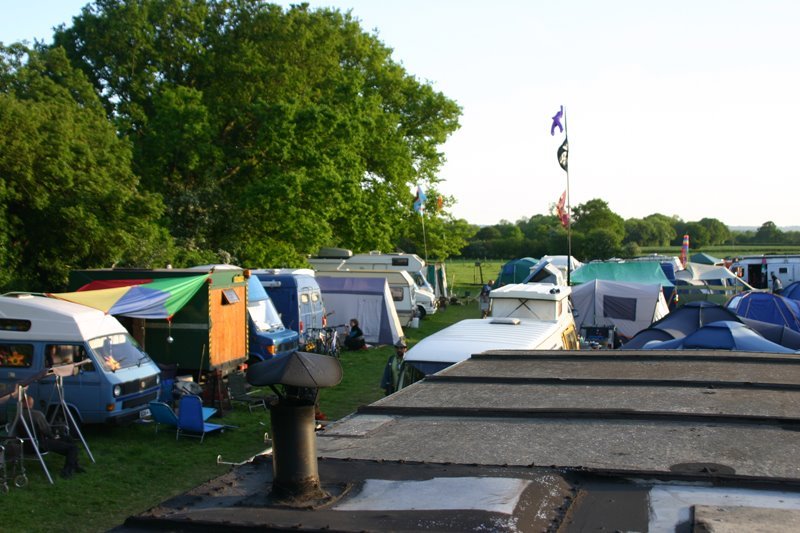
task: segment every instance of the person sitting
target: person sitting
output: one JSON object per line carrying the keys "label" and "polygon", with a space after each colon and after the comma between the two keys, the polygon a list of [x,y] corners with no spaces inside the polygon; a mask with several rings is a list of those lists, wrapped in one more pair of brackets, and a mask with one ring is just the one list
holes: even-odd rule
{"label": "person sitting", "polygon": [[[33,427],[28,427],[38,442],[38,448],[40,452],[51,451],[65,457],[65,462],[61,472],[62,478],[69,478],[75,473],[82,473],[86,471],[78,464],[78,447],[69,437],[59,435],[55,433],[42,412],[34,408],[34,398],[26,395],[26,402],[18,417],[24,417],[26,423],[32,423]],[[24,439],[32,436],[26,434],[22,423],[18,418],[12,430],[12,435]]]}
{"label": "person sitting", "polygon": [[345,346],[348,350],[360,350],[365,348],[366,344],[363,332],[359,326],[359,321],[354,318],[350,320],[350,327],[344,342]]}

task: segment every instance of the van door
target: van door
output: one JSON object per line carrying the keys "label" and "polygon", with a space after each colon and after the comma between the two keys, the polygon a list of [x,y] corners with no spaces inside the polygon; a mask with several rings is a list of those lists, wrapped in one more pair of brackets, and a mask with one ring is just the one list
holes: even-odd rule
{"label": "van door", "polygon": [[[79,364],[74,375],[63,378],[63,382],[65,402],[69,405],[74,406],[83,418],[92,419],[99,415],[103,415],[102,408],[106,405],[101,400],[102,374],[87,353],[86,347],[81,343],[45,344],[44,351],[45,366],[49,368],[56,366],[73,363]],[[52,374],[40,380],[41,388],[39,399],[51,406],[56,406],[60,402],[55,387],[56,378]]]}

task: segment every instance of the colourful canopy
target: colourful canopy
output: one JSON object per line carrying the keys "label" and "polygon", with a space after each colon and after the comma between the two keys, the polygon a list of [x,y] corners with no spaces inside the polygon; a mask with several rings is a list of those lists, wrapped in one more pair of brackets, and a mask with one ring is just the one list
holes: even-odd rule
{"label": "colourful canopy", "polygon": [[146,279],[113,280],[92,282],[82,287],[78,292],[64,293],[48,293],[48,296],[88,306],[112,315],[120,315],[137,318],[154,319],[169,319],[185,305],[206,282],[208,275],[204,275],[153,280]]}

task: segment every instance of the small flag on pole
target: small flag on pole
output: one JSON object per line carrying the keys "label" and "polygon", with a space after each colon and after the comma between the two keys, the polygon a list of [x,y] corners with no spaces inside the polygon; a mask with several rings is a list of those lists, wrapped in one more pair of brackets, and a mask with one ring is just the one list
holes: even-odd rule
{"label": "small flag on pole", "polygon": [[683,236],[683,240],[680,255],[680,260],[683,266],[685,267],[688,260],[689,244],[689,236],[690,235],[686,234]]}
{"label": "small flag on pole", "polygon": [[558,127],[560,133],[564,131],[561,121],[563,114],[563,106],[560,106],[560,110],[552,117],[551,134],[552,137],[555,133],[555,128]]}
{"label": "small flag on pole", "polygon": [[437,205],[437,211],[441,211],[443,207],[443,199],[442,195],[438,195],[437,198],[437,202],[436,207]]}
{"label": "small flag on pole", "polygon": [[424,210],[424,204],[427,198],[422,188],[418,185],[416,196],[413,204],[413,208],[416,213],[422,214]]}
{"label": "small flag on pole", "polygon": [[557,151],[557,155],[558,161],[563,170],[568,172],[568,141],[565,137],[565,139]]}
{"label": "small flag on pole", "polygon": [[556,206],[557,215],[563,227],[567,227],[569,223],[569,216],[566,209],[566,198],[567,192],[565,190],[560,197]]}

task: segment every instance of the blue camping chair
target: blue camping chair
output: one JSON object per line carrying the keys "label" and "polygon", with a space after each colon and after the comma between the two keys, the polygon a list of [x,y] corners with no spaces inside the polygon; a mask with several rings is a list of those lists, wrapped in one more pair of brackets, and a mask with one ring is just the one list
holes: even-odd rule
{"label": "blue camping chair", "polygon": [[[156,434],[158,431],[158,425],[163,424],[172,427],[178,428],[178,417],[169,404],[159,401],[151,401],[149,404],[151,415],[155,422]],[[216,413],[216,409],[209,407],[202,407],[202,413],[203,421],[205,421]]]}
{"label": "blue camping chair", "polygon": [[217,431],[223,431],[226,426],[222,425],[205,422],[203,414],[202,400],[197,396],[191,395],[187,395],[180,398],[177,424],[176,441],[183,434],[187,436],[199,437],[202,442],[206,433]]}

